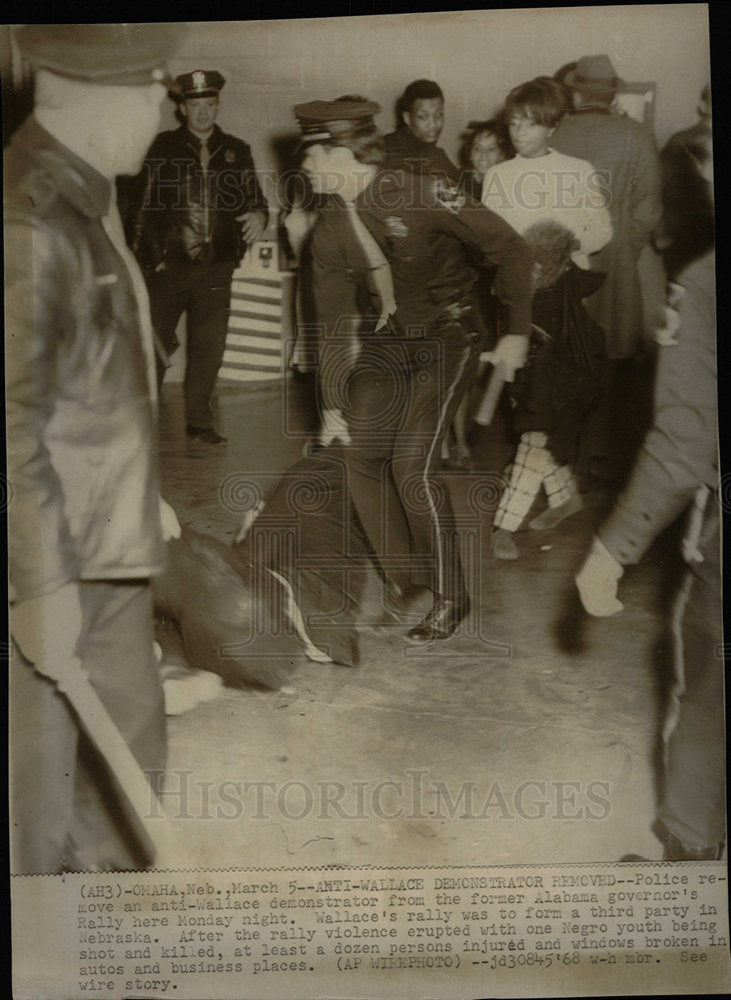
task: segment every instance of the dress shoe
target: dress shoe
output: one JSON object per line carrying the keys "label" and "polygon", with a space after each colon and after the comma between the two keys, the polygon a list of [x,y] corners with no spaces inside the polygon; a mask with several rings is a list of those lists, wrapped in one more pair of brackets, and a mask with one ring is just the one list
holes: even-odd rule
{"label": "dress shoe", "polygon": [[703,847],[692,847],[684,843],[672,834],[668,834],[665,841],[665,850],[663,860],[670,861],[696,861],[719,860],[722,856],[724,843]]}
{"label": "dress shoe", "polygon": [[205,428],[192,425],[186,425],[186,434],[190,439],[199,440],[205,443],[214,445],[227,442],[226,438],[210,427]]}
{"label": "dress shoe", "polygon": [[469,599],[465,596],[460,601],[455,601],[437,598],[431,610],[421,622],[406,633],[404,640],[412,644],[417,645],[448,638],[453,635],[462,619],[469,613],[470,607]]}

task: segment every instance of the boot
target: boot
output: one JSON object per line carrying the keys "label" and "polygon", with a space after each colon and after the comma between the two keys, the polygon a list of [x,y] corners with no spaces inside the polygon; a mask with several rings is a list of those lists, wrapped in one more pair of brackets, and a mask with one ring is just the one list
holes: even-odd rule
{"label": "boot", "polygon": [[462,619],[470,612],[470,600],[465,594],[459,601],[437,597],[431,610],[419,624],[408,631],[404,637],[405,641],[417,645],[448,638],[453,635]]}

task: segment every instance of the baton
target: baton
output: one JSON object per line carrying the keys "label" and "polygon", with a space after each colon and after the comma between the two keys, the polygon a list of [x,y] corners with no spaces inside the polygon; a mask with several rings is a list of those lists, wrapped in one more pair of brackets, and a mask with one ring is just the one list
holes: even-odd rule
{"label": "baton", "polygon": [[34,666],[39,672],[53,681],[72,707],[83,729],[104,759],[128,808],[127,814],[143,846],[154,859],[155,866],[160,868],[179,869],[194,867],[185,848],[180,841],[161,803],[110,715],[94,689],[79,659],[73,656],[50,667],[46,664]]}
{"label": "baton", "polygon": [[[482,426],[487,426],[491,424],[508,371],[504,361],[499,361],[494,366],[486,389],[474,418],[474,422]],[[492,352],[484,352],[479,359],[483,361],[492,361],[493,356]]]}

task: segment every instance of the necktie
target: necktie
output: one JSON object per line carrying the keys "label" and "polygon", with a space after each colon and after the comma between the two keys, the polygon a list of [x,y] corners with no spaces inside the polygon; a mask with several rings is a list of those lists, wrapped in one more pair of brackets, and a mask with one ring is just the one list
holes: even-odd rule
{"label": "necktie", "polygon": [[207,138],[201,141],[200,158],[201,168],[204,172],[208,167],[210,156]]}
{"label": "necktie", "polygon": [[380,298],[381,310],[375,330],[380,330],[386,323],[389,317],[396,312],[396,306],[392,274],[389,264],[378,243],[359,217],[355,204],[351,202],[345,202],[353,229],[367,258],[374,286]]}

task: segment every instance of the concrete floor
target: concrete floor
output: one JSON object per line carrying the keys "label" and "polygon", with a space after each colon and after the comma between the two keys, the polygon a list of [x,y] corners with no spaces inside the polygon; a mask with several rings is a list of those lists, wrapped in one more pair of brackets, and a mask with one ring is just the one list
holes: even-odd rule
{"label": "concrete floor", "polygon": [[[614,861],[629,850],[658,859],[662,847],[651,831],[655,802],[654,757],[661,714],[662,662],[668,658],[661,624],[674,539],[661,539],[641,566],[627,573],[621,591],[626,611],[616,620],[588,620],[575,614],[572,577],[588,548],[593,526],[612,496],[589,492],[584,510],[551,532],[522,531],[517,537],[521,557],[515,562],[496,562],[488,548],[494,497],[483,498],[483,514],[469,521],[476,553],[471,563],[473,612],[453,639],[424,650],[403,645],[401,628],[361,628],[362,663],[356,670],[302,660],[293,664],[291,682],[278,692],[224,689],[220,699],[168,720],[169,743],[168,804],[196,865],[203,867],[418,865]],[[303,417],[292,382],[219,390],[220,426],[229,443],[219,448],[188,442],[184,436],[180,385],[165,385],[161,401],[162,489],[184,523],[229,542],[238,530],[242,498],[236,484],[255,478],[271,491],[279,475],[301,452]],[[456,512],[466,516],[468,489],[487,483],[509,457],[511,448],[500,420],[475,440],[476,472],[447,472]],[[375,585],[370,587],[364,615],[375,618],[378,610]]]}

